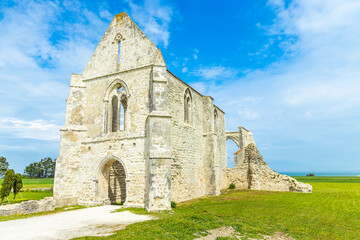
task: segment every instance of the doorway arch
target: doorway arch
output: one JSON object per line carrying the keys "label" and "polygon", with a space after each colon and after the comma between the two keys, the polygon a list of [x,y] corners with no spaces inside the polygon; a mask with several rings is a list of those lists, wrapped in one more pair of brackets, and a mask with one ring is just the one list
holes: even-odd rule
{"label": "doorway arch", "polygon": [[239,132],[226,132],[226,139],[227,157],[227,168],[232,168],[236,167],[239,163],[236,158],[237,158],[237,155],[239,152],[240,147]]}
{"label": "doorway arch", "polygon": [[104,159],[100,164],[97,173],[97,186],[96,195],[99,200],[103,200],[105,204],[122,204],[126,203],[127,199],[127,171],[124,163],[118,158],[112,156]]}

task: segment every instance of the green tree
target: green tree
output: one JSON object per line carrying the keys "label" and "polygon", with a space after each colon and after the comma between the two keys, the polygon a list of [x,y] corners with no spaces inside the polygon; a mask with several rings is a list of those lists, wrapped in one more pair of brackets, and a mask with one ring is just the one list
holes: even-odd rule
{"label": "green tree", "polygon": [[15,176],[14,170],[10,169],[11,170],[6,171],[5,176],[2,183],[2,187],[0,191],[1,205],[3,202],[4,198],[9,196],[11,192],[11,188],[12,189]]}
{"label": "green tree", "polygon": [[30,164],[27,166],[26,167],[24,171],[24,175],[25,175],[32,178],[36,177],[37,178],[45,178],[54,177],[55,169],[55,163],[56,161],[49,157],[42,159],[38,162],[34,162]]}
{"label": "green tree", "polygon": [[0,157],[0,178],[4,177],[5,172],[7,171],[9,167],[9,163],[7,161],[5,157],[1,156]]}
{"label": "green tree", "polygon": [[40,163],[41,165],[41,169],[43,170],[42,175],[43,173],[43,177],[47,178],[51,176],[52,171],[54,164],[54,160],[53,162],[52,158],[48,157],[47,158],[41,159]]}
{"label": "green tree", "polygon": [[21,174],[18,173],[14,175],[13,188],[14,198],[15,200],[16,194],[18,194],[23,186],[22,178]]}
{"label": "green tree", "polygon": [[25,168],[24,173],[25,175],[31,178],[36,177],[37,171],[37,164],[35,163],[31,163]]}

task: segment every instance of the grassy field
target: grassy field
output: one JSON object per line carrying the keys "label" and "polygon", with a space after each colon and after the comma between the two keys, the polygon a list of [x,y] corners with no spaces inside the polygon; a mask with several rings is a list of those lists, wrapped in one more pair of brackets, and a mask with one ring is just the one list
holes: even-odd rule
{"label": "grassy field", "polygon": [[[54,179],[52,178],[48,178],[46,179],[23,179],[23,189],[29,189],[47,188],[51,188],[53,187]],[[2,182],[2,179],[0,179],[0,186]]]}
{"label": "grassy field", "polygon": [[[193,239],[197,236],[206,234],[207,230],[218,228],[222,226],[231,226],[241,235],[249,237],[259,238],[259,234],[273,235],[277,230],[297,239],[342,239],[360,239],[360,178],[352,177],[296,177],[302,181],[313,184],[313,193],[309,194],[285,192],[278,192],[234,190],[217,197],[208,197],[189,201],[179,204],[175,211],[155,214],[159,219],[140,223],[133,224],[111,236],[105,238],[97,237],[86,237],[81,239]],[[137,209],[135,213],[145,213],[145,210]]]}
{"label": "grassy field", "polygon": [[[23,201],[32,200],[38,200],[42,199],[46,197],[51,197],[53,194],[53,192],[49,190],[35,190],[38,189],[49,189],[53,187],[53,185],[54,179],[23,179],[23,186],[22,190],[27,190],[17,195],[15,201],[13,198],[13,194],[12,192],[8,198],[11,204],[12,203],[18,203]],[[7,204],[7,200],[5,197],[4,202],[4,204]],[[2,183],[2,179],[0,179],[0,184]]]}

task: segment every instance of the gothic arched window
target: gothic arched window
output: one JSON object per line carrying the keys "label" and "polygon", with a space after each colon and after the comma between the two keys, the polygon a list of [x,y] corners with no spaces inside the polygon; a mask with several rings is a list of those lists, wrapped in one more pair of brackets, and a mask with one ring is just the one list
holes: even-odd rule
{"label": "gothic arched window", "polygon": [[192,99],[191,94],[189,89],[186,89],[184,96],[184,122],[185,122],[189,124],[192,122]]}
{"label": "gothic arched window", "polygon": [[112,42],[117,44],[117,63],[120,64],[121,56],[121,41],[125,40],[121,34],[119,33],[117,33],[114,39],[114,42]]}
{"label": "gothic arched window", "polygon": [[214,111],[214,132],[217,133],[218,131],[218,114],[216,108]]}
{"label": "gothic arched window", "polygon": [[128,90],[124,82],[120,80],[115,80],[108,88],[104,101],[105,105],[104,114],[104,133],[113,132],[125,131],[126,129],[127,114],[128,98],[129,97]]}

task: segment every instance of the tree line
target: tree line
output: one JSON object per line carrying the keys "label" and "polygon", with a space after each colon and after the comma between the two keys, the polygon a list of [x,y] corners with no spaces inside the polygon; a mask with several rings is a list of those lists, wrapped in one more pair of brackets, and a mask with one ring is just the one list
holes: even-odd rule
{"label": "tree line", "polygon": [[[46,157],[37,162],[30,163],[27,167],[26,165],[24,172],[23,177],[34,178],[53,178],[55,174],[55,169],[56,159],[53,159],[49,157]],[[2,156],[0,156],[0,178],[4,177],[7,170],[9,170],[9,163],[8,163],[6,158]]]}
{"label": "tree line", "polygon": [[52,158],[48,157],[43,159],[42,158],[39,162],[35,162],[31,163],[27,166],[26,167],[24,171],[24,175],[30,178],[53,178],[55,173],[55,167],[56,159],[53,160]]}

